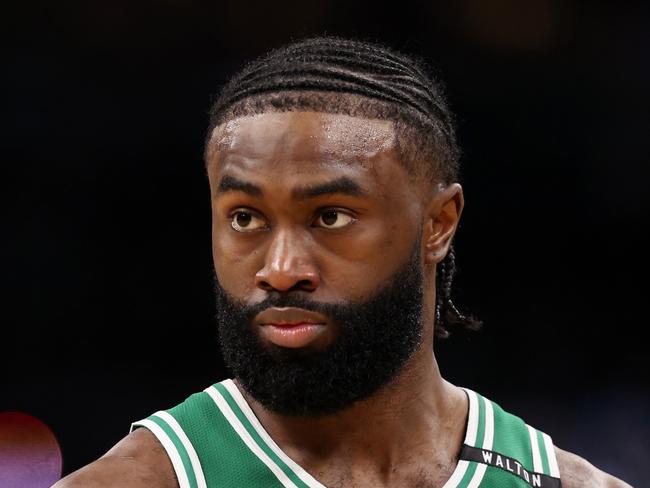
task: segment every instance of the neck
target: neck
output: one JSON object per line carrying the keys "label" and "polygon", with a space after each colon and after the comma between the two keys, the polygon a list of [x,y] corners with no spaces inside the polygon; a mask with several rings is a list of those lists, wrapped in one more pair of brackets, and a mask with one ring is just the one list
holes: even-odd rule
{"label": "neck", "polygon": [[260,422],[283,450],[305,468],[319,472],[321,467],[340,466],[352,471],[354,467],[382,471],[385,478],[395,466],[410,466],[419,457],[425,456],[432,465],[436,463],[454,464],[461,447],[467,415],[467,398],[463,391],[443,380],[428,341],[422,340],[423,345],[412,356],[395,379],[369,398],[358,402],[336,414],[316,418],[283,416],[267,410],[240,388]]}

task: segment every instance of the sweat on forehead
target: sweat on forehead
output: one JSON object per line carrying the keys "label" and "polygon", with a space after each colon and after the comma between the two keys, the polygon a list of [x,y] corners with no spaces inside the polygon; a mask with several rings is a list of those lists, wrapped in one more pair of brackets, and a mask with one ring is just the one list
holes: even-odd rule
{"label": "sweat on forehead", "polygon": [[456,153],[454,148],[450,153],[442,142],[440,130],[411,108],[353,93],[302,91],[288,91],[251,95],[225,107],[220,107],[218,114],[213,113],[212,122],[206,138],[205,155],[206,163],[210,161],[211,151],[215,150],[215,134],[224,127],[240,119],[267,113],[302,112],[317,112],[325,114],[349,115],[350,119],[359,119],[358,126],[369,121],[384,122],[392,126],[396,151],[405,167],[415,176],[423,177],[430,181],[453,182],[456,177]]}
{"label": "sweat on forehead", "polygon": [[266,113],[233,119],[215,128],[208,146],[206,157],[209,165],[231,154],[243,155],[248,158],[257,159],[267,156],[271,152],[280,152],[291,155],[294,160],[314,160],[337,162],[367,161],[382,153],[396,150],[396,140],[394,126],[390,121],[314,112],[286,112],[282,113]]}
{"label": "sweat on forehead", "polygon": [[[455,170],[449,173],[450,166],[446,164],[446,157],[434,141],[434,133],[419,126],[417,120],[409,120],[407,112],[381,100],[372,100],[359,95],[345,93],[283,92],[249,97],[233,105],[220,123],[212,128],[207,137],[204,156],[206,165],[214,161],[215,156],[227,148],[232,148],[233,138],[244,127],[249,130],[252,125],[263,122],[264,116],[276,114],[279,121],[281,114],[296,115],[303,113],[320,114],[319,121],[334,144],[334,133],[336,129],[347,138],[344,144],[339,144],[336,149],[338,157],[351,156],[353,152],[369,155],[379,147],[388,147],[388,140],[399,161],[413,177],[424,183],[450,183],[455,181]],[[275,126],[266,137],[260,131],[255,132],[261,141],[271,136],[279,126]],[[291,120],[298,136],[297,118],[285,117],[286,121]],[[301,128],[306,130],[310,128],[306,125]],[[347,154],[342,152],[347,145]]]}

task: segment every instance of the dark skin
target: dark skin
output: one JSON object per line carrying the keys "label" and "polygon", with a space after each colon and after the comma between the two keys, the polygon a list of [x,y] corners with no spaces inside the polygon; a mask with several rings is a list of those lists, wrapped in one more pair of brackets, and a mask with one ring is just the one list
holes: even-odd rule
{"label": "dark skin", "polygon": [[[445,256],[458,225],[464,202],[460,184],[442,185],[410,174],[401,162],[395,144],[395,134],[390,121],[308,112],[269,113],[236,119],[215,129],[208,149],[207,158],[213,210],[213,257],[219,281],[231,296],[252,304],[263,300],[268,292],[308,291],[311,299],[326,302],[365,300],[408,259],[418,235],[422,234],[420,253],[424,279],[424,332],[421,347],[412,355],[393,383],[341,412],[321,418],[296,418],[283,416],[267,410],[239,387],[264,427],[283,450],[324,485],[331,487],[396,487],[413,486],[442,487],[454,470],[465,432],[469,402],[463,390],[442,379],[432,348],[434,335],[435,267]],[[128,435],[99,460],[60,481],[55,487],[178,487],[169,459],[155,437],[144,428]],[[599,470],[576,455],[556,449],[564,488],[629,486]],[[321,348],[336,340],[337,328],[327,325],[309,348]],[[259,327],[262,340],[268,340]]]}

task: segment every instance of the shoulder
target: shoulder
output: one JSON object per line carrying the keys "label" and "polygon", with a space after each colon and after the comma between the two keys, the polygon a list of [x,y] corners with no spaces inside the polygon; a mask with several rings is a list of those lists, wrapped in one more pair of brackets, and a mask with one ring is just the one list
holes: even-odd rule
{"label": "shoulder", "polygon": [[101,458],[73,473],[56,483],[52,488],[107,488],[111,487],[130,488],[150,487],[155,488],[178,488],[178,483],[176,479],[172,465],[163,447],[152,433],[141,427],[125,437]]}
{"label": "shoulder", "polygon": [[584,459],[574,454],[555,447],[556,454],[561,476],[562,488],[631,488],[631,486],[624,482],[598,469]]}

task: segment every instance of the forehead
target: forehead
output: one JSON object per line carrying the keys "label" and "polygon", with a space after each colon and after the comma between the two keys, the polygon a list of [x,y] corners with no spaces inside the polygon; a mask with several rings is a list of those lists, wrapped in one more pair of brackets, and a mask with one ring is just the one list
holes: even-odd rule
{"label": "forehead", "polygon": [[237,118],[214,128],[206,156],[209,167],[220,172],[234,168],[260,170],[260,164],[280,171],[284,167],[292,171],[306,172],[344,166],[354,166],[376,171],[380,160],[386,165],[386,159],[397,161],[395,130],[391,121],[315,112],[283,112],[279,113],[267,113]]}

